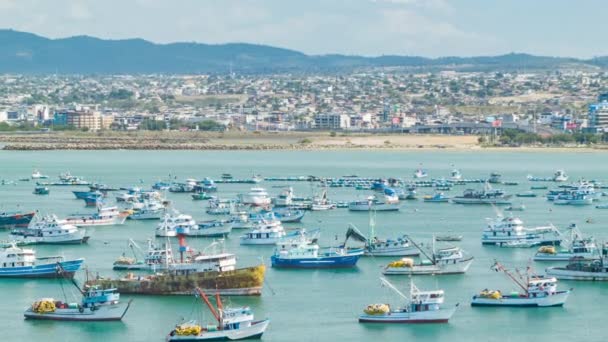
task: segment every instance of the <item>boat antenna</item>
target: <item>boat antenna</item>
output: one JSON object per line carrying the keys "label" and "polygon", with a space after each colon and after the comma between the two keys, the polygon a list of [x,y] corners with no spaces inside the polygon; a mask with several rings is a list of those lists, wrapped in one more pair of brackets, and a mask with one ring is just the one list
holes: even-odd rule
{"label": "boat antenna", "polygon": [[408,236],[410,235],[406,235],[406,236],[411,243],[423,254],[426,258],[434,263],[434,254],[432,258],[425,252],[423,248],[422,248],[411,239],[412,238]]}
{"label": "boat antenna", "polygon": [[213,306],[204,292],[198,287],[196,289],[196,293],[200,296],[208,307],[211,312],[220,325],[221,325],[221,318],[218,312],[214,306]]}
{"label": "boat antenna", "polygon": [[80,287],[75,280],[74,277],[68,277],[68,273],[64,268],[60,262],[57,262],[56,267],[56,271],[58,275],[62,277],[62,278],[70,281],[78,290],[83,296],[85,293]]}
{"label": "boat antenna", "polygon": [[527,286],[525,286],[515,277],[501,264],[497,261],[495,261],[495,263],[491,268],[497,272],[500,271],[504,272],[508,277],[512,280],[527,293],[528,293],[528,291]]}
{"label": "boat antenna", "polygon": [[[407,301],[409,301],[408,297],[404,294],[391,283],[385,278],[381,277],[380,279],[383,285],[387,286],[388,287],[394,291],[401,297]],[[411,282],[411,277],[410,280]]]}

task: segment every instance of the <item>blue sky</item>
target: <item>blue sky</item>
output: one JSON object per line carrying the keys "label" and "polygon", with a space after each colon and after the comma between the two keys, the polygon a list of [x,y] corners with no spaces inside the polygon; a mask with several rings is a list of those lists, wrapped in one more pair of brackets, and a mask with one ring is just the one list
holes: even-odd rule
{"label": "blue sky", "polygon": [[608,45],[605,39],[608,28],[608,21],[604,17],[608,10],[608,1],[596,0],[253,0],[0,0],[0,27],[26,31],[55,38],[84,34],[104,38],[118,39],[139,37],[156,42],[194,41],[206,43],[244,42],[265,44],[293,49],[312,54],[342,53],[372,56],[387,54],[437,56],[493,55],[514,52],[523,52],[542,55],[584,57],[608,55]]}

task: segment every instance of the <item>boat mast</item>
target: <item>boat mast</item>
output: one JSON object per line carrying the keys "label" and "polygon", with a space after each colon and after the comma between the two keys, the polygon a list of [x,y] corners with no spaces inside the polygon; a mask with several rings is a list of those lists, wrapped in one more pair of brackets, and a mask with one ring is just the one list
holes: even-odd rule
{"label": "boat mast", "polygon": [[219,325],[221,325],[221,318],[218,312],[211,303],[205,293],[198,287],[197,286],[196,290],[199,295],[203,300],[215,318],[218,322]]}
{"label": "boat mast", "polygon": [[[391,289],[401,297],[407,301],[409,302],[409,298],[399,290],[391,283],[385,278],[381,277],[380,279],[383,285],[385,285]],[[413,283],[411,283],[410,287],[410,291],[411,291]],[[410,280],[411,281],[412,281],[411,277]]]}
{"label": "boat mast", "polygon": [[418,245],[408,236],[407,237],[412,244],[429,260],[433,262],[433,264],[435,264],[434,249],[433,251],[433,255],[432,257],[430,256]]}
{"label": "boat mast", "polygon": [[223,313],[222,315],[223,309],[223,305],[220,297],[219,292],[216,292],[216,296],[215,294],[216,299],[216,303],[220,320],[219,321],[219,330],[223,330],[223,325],[224,327],[223,320]]}
{"label": "boat mast", "polygon": [[375,209],[373,209],[371,208],[371,204],[370,202],[369,219],[369,240],[372,241],[376,238],[375,233],[375,219],[376,213]]}
{"label": "boat mast", "polygon": [[527,286],[525,286],[515,277],[501,264],[497,261],[494,262],[496,263],[492,266],[495,270],[504,272],[509,278],[513,281],[526,292],[527,295],[528,291]]}
{"label": "boat mast", "polygon": [[58,263],[57,261],[56,267],[57,273],[63,277],[64,279],[68,279],[77,289],[84,297],[85,293],[80,287],[75,280],[74,277],[67,277],[66,274],[65,270],[59,261]]}

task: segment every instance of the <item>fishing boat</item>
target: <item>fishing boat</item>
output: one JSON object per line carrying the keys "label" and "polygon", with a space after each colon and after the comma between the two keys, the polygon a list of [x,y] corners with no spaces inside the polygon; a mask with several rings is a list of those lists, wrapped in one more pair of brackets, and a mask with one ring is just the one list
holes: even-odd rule
{"label": "fishing boat", "polygon": [[357,262],[364,252],[362,249],[354,250],[349,250],[343,247],[339,248],[330,247],[330,248],[321,249],[315,241],[311,241],[304,233],[295,238],[284,239],[276,244],[276,248],[271,258],[272,267],[279,268],[346,268],[355,267]]}
{"label": "fishing boat", "polygon": [[449,202],[450,197],[445,195],[443,192],[438,192],[433,195],[427,195],[423,197],[424,202],[433,203],[444,203]]}
{"label": "fishing boat", "polygon": [[524,227],[523,221],[519,218],[510,216],[506,217],[499,214],[495,219],[486,219],[488,223],[486,227],[483,231],[481,240],[483,245],[495,245],[499,246],[510,243],[525,243],[531,246],[544,245],[559,245],[563,239],[562,235],[555,226],[551,225],[547,226],[530,228]]}
{"label": "fishing boat", "polygon": [[443,290],[423,291],[419,290],[410,278],[410,285],[409,298],[399,290],[385,278],[380,278],[382,285],[387,287],[394,291],[405,303],[403,306],[393,310],[389,304],[371,304],[366,307],[363,314],[359,316],[359,323],[401,323],[405,324],[414,323],[447,323],[454,313],[459,305],[447,308],[443,306],[445,297]]}
{"label": "fishing boat", "polygon": [[494,184],[498,184],[502,183],[502,176],[501,174],[496,172],[492,172],[490,175],[490,178],[488,179],[488,183]]}
{"label": "fishing boat", "polygon": [[396,197],[385,195],[383,200],[379,199],[376,195],[369,197],[365,200],[354,201],[349,203],[348,209],[351,211],[398,211],[400,208],[400,204],[397,196]]}
{"label": "fishing boat", "polygon": [[504,208],[505,211],[525,211],[526,207],[522,202],[521,204],[517,205],[510,205]]}
{"label": "fishing boat", "polygon": [[[126,304],[120,302],[120,294],[114,289],[101,289],[96,286],[88,286],[81,288],[72,277],[66,276],[76,288],[81,296],[80,303],[56,300],[52,298],[44,298],[36,301],[25,311],[24,315],[25,319],[40,320],[73,321],[120,321],[126,314],[131,304],[131,300]],[[66,271],[60,265],[58,272],[62,278]]]}
{"label": "fishing boat", "polygon": [[384,267],[382,273],[386,275],[430,275],[453,274],[461,274],[466,272],[473,261],[473,257],[466,255],[462,249],[454,246],[437,249],[435,249],[435,239],[433,236],[430,256],[423,249],[410,239],[411,243],[418,248],[422,255],[427,259],[416,264],[412,258],[404,258],[390,263]]}
{"label": "fishing boat", "polygon": [[399,256],[415,256],[419,255],[419,250],[410,243],[409,239],[405,234],[393,239],[379,239],[376,233],[375,216],[375,212],[370,212],[369,219],[369,235],[367,237],[360,232],[355,225],[349,224],[343,246],[346,246],[347,242],[351,238],[364,243],[363,249],[366,256],[388,256],[392,257]]}
{"label": "fishing boat", "polygon": [[[148,248],[145,252],[136,242],[131,239],[129,241],[129,246],[133,253],[133,257],[126,257],[124,254],[113,263],[113,269],[118,270],[158,272],[168,272],[172,273],[185,270],[192,272],[198,272],[217,271],[222,272],[235,270],[237,262],[234,254],[224,252],[223,240],[215,241],[201,251],[196,251],[190,248],[186,248],[186,253],[185,257],[175,258],[173,252],[170,241],[167,237],[163,244],[159,245],[148,239]],[[184,245],[185,241],[180,243]]]}
{"label": "fishing boat", "polygon": [[517,192],[516,197],[531,198],[537,197],[537,194],[531,191],[527,191],[522,193],[518,193]]}
{"label": "fishing boat", "polygon": [[436,235],[435,237],[435,241],[440,242],[453,242],[460,241],[464,238],[463,237],[462,235],[457,235],[449,233],[448,234],[444,234]]}
{"label": "fishing boat", "polygon": [[557,170],[554,175],[552,180],[555,182],[566,182],[568,179],[569,178],[565,172],[566,171],[561,170]]}
{"label": "fishing boat", "polygon": [[157,201],[153,200],[151,201],[145,201],[142,203],[134,203],[131,208],[132,212],[128,217],[128,219],[135,220],[156,220],[161,219],[165,213],[165,206],[161,203]]}
{"label": "fishing boat", "polygon": [[207,325],[203,327],[193,320],[175,325],[175,327],[167,336],[166,341],[170,342],[191,341],[207,341],[230,340],[260,339],[267,328],[269,323],[268,319],[257,321],[254,320],[254,315],[249,307],[224,308],[219,294],[216,293],[215,301],[217,307],[213,306],[206,294],[202,289],[196,288],[195,295],[200,298],[205,303],[216,320],[217,324]]}
{"label": "fishing boat", "polygon": [[50,192],[49,188],[45,186],[36,186],[34,189],[33,194],[40,195],[48,195]]}
{"label": "fishing boat", "polygon": [[472,306],[498,306],[521,307],[544,307],[563,306],[572,290],[560,291],[557,288],[557,279],[554,277],[538,275],[534,275],[530,273],[531,270],[529,266],[524,275],[517,271],[515,275],[509,271],[499,262],[495,262],[492,269],[498,272],[502,271],[519,287],[523,290],[523,292],[515,291],[508,294],[504,294],[499,290],[490,290],[486,289],[482,291],[477,295],[473,296],[471,303]]}
{"label": "fishing boat", "polygon": [[205,178],[204,178],[202,182],[198,182],[197,187],[196,185],[195,190],[197,190],[200,188],[201,191],[209,193],[210,192],[216,192],[218,188],[214,181],[207,177]]}
{"label": "fishing boat", "polygon": [[[151,244],[144,260],[140,262],[137,258],[129,260],[124,255],[114,263],[114,269],[131,270],[142,270],[155,272],[159,270],[164,272],[143,276],[129,273],[124,277],[115,279],[98,277],[86,283],[91,286],[99,285],[102,289],[115,288],[121,293],[130,294],[168,295],[187,295],[191,293],[193,287],[198,287],[209,294],[218,292],[222,295],[260,295],[264,281],[265,268],[263,264],[250,267],[236,268],[236,256],[230,253],[213,251],[196,252],[186,244],[185,236],[181,232],[178,236],[179,246],[179,257],[174,259],[168,239],[163,247],[157,247]],[[217,246],[216,241],[208,247]]]}
{"label": "fishing boat", "polygon": [[293,188],[291,187],[285,187],[277,197],[272,200],[273,205],[276,207],[287,207],[293,204]]}
{"label": "fishing boat", "polygon": [[266,206],[270,205],[272,201],[265,189],[260,187],[253,187],[247,194],[243,194],[239,195],[240,202],[246,205],[257,206]]}
{"label": "fishing boat", "polygon": [[83,199],[87,207],[97,207],[102,205],[105,201],[104,196],[102,193],[98,192],[92,192],[87,196]]}
{"label": "fishing boat", "polygon": [[27,227],[30,223],[34,217],[36,213],[34,212],[0,212],[0,228],[6,228]]}
{"label": "fishing boat", "polygon": [[536,186],[531,186],[530,189],[533,190],[547,190],[548,188],[548,186],[544,185],[534,185]]}
{"label": "fishing boat", "polygon": [[569,238],[566,240],[567,246],[566,248],[559,248],[555,246],[541,246],[534,257],[534,261],[567,261],[573,258],[595,259],[600,257],[600,252],[593,238],[584,238],[581,232],[577,228],[576,224],[572,224],[567,228],[570,232]]}
{"label": "fishing boat", "polygon": [[258,224],[249,232],[245,234],[240,237],[240,245],[273,245],[280,241],[284,237],[287,235],[280,221],[276,220],[272,221],[265,221]]}
{"label": "fishing boat", "polygon": [[608,245],[604,244],[598,256],[593,258],[575,257],[569,259],[568,264],[564,266],[554,267],[548,267],[545,271],[547,275],[552,276],[558,279],[573,280],[596,281],[608,281]]}
{"label": "fishing boat", "polygon": [[186,181],[181,183],[179,182],[172,183],[169,189],[170,192],[179,193],[185,193],[196,192],[195,188],[197,184],[196,180],[192,179],[187,179]]}
{"label": "fishing boat", "polygon": [[209,193],[203,192],[199,192],[191,195],[194,201],[195,200],[206,200],[214,198],[214,196],[207,194]]}
{"label": "fishing boat", "polygon": [[77,244],[86,243],[89,239],[85,230],[80,230],[74,225],[67,223],[63,220],[59,220],[56,215],[45,215],[31,222],[27,228],[19,228],[11,231],[10,238],[20,245],[45,244]]}
{"label": "fishing boat", "polygon": [[328,199],[327,190],[328,189],[324,189],[320,196],[317,196],[313,197],[311,208],[312,211],[323,211],[330,210],[336,208],[336,204],[332,202]]}
{"label": "fishing boat", "polygon": [[593,202],[593,198],[590,196],[580,192],[576,191],[572,191],[570,192],[562,193],[558,195],[552,202],[556,205],[573,205],[577,206],[586,205],[591,205]]}
{"label": "fishing boat", "polygon": [[21,248],[14,243],[10,246],[0,250],[0,277],[23,278],[51,278],[57,276],[57,265],[61,265],[65,271],[62,275],[72,277],[82,264],[85,259],[77,259],[64,261],[62,257],[54,257],[36,258],[36,253],[34,249]]}
{"label": "fishing boat", "polygon": [[84,200],[89,197],[103,197],[104,195],[102,192],[98,191],[72,191],[72,192],[77,200],[78,199]]}
{"label": "fishing boat", "polygon": [[494,190],[491,189],[478,191],[472,189],[468,189],[460,196],[455,196],[452,198],[452,202],[458,204],[468,204],[501,205],[507,205],[511,204],[510,195],[506,195],[504,191],[498,189]]}
{"label": "fishing boat", "polygon": [[302,210],[291,210],[288,209],[284,210],[273,210],[272,215],[282,223],[295,223],[300,222],[305,215],[306,212]]}
{"label": "fishing boat", "polygon": [[99,226],[105,226],[122,225],[132,212],[130,211],[121,211],[116,206],[106,207],[99,206],[96,213],[90,214],[75,214],[63,219],[66,223],[74,225],[78,227]]}
{"label": "fishing boat", "polygon": [[196,229],[197,225],[196,221],[190,215],[182,214],[176,210],[172,210],[172,212],[166,213],[161,221],[158,225],[156,229],[155,235],[158,237],[177,237],[177,230],[185,231],[189,231],[188,232],[192,229]]}
{"label": "fishing boat", "polygon": [[195,228],[191,228],[185,232],[186,236],[195,237],[227,237],[230,233],[232,229],[232,223],[228,220],[212,220],[210,221],[206,221],[200,222]]}
{"label": "fishing boat", "polygon": [[34,170],[31,175],[31,178],[35,180],[40,179],[45,179],[50,178],[46,175],[43,175],[42,173],[37,170]]}
{"label": "fishing boat", "polygon": [[207,208],[205,213],[212,215],[228,215],[235,211],[237,204],[236,200],[222,199],[217,198],[209,200]]}
{"label": "fishing boat", "polygon": [[419,179],[428,177],[428,174],[425,169],[424,171],[421,167],[414,172],[414,178]]}
{"label": "fishing boat", "polygon": [[459,169],[453,169],[450,173],[450,175],[449,180],[454,181],[458,181],[462,180],[462,175]]}

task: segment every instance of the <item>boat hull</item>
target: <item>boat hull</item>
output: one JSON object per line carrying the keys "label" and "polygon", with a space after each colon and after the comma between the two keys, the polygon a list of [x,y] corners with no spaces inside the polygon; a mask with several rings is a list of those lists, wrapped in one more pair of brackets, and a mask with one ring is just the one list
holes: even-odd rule
{"label": "boat hull", "polygon": [[436,311],[414,312],[402,312],[394,311],[387,314],[373,315],[363,314],[359,316],[359,323],[391,323],[408,324],[441,323],[447,323],[454,313],[457,307],[452,308],[442,308]]}
{"label": "boat hull", "polygon": [[593,272],[585,271],[569,270],[561,268],[555,267],[550,267],[546,269],[546,274],[561,280],[570,280],[593,281],[608,281],[608,272]]}
{"label": "boat hull", "polygon": [[24,315],[25,319],[38,320],[75,321],[121,321],[129,308],[131,303],[130,301],[125,304],[121,303],[112,305],[105,305],[97,306],[93,311],[89,308],[82,308],[82,312],[77,308],[57,309],[53,312],[49,313],[34,313],[30,307],[25,311]]}
{"label": "boat hull", "polygon": [[[54,278],[59,276],[57,272],[57,262],[43,264],[32,266],[12,267],[0,268],[0,278]],[[75,260],[59,262],[64,270],[62,276],[73,277],[74,273],[79,269],[84,261],[84,259],[77,259]]]}
{"label": "boat hull", "polygon": [[496,299],[474,296],[471,302],[471,306],[497,306],[520,307],[546,307],[563,306],[569,295],[570,291],[558,291],[554,295],[543,297],[515,297],[503,296],[502,298]]}
{"label": "boat hull", "polygon": [[271,256],[271,261],[272,267],[279,268],[348,268],[355,267],[357,262],[362,254],[354,254],[356,255],[335,256],[312,258],[300,258],[298,259],[282,258],[275,256],[276,255]]}
{"label": "boat hull", "polygon": [[398,203],[372,204],[370,207],[370,205],[366,203],[362,204],[355,204],[351,203],[348,207],[349,211],[399,211],[400,208]]}
{"label": "boat hull", "polygon": [[194,287],[200,287],[206,294],[214,295],[217,291],[220,295],[227,296],[257,296],[261,295],[262,288],[265,274],[265,265],[257,266],[222,272],[213,271],[196,273],[185,275],[175,275],[171,274],[157,275],[146,277],[138,277],[118,279],[99,279],[88,281],[87,285],[100,285],[103,289],[116,288],[118,293],[125,294],[162,295],[192,295]]}
{"label": "boat hull", "polygon": [[466,273],[474,258],[469,258],[454,264],[449,263],[441,265],[442,264],[432,265],[415,265],[412,267],[387,267],[381,272],[385,275],[432,275],[455,274],[461,274]]}
{"label": "boat hull", "polygon": [[252,322],[251,326],[245,328],[230,330],[207,331],[195,336],[189,335],[190,336],[168,335],[166,341],[171,342],[175,341],[184,342],[207,341],[227,341],[251,339],[260,339],[267,328],[270,320],[264,320],[262,321]]}
{"label": "boat hull", "polygon": [[9,215],[0,215],[0,228],[10,228],[23,227],[27,227],[35,215],[35,212],[26,213],[22,214],[16,213]]}

